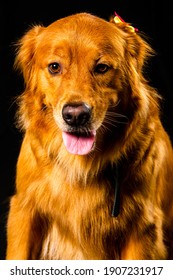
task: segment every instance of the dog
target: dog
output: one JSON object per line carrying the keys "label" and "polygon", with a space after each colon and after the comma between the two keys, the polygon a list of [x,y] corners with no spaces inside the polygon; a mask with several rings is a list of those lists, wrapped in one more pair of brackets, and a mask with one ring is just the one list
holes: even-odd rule
{"label": "dog", "polygon": [[136,29],[116,15],[107,20],[89,13],[77,13],[57,20],[46,27],[39,25],[31,26],[17,43],[14,67],[23,74],[25,85],[24,92],[18,96],[17,123],[23,134],[23,139],[17,163],[15,193],[10,199],[10,206],[7,224],[7,260],[146,260],[171,259],[173,247],[173,151],[170,138],[162,125],[160,114],[161,96],[149,83],[145,75],[145,65],[154,52],[147,40]]}

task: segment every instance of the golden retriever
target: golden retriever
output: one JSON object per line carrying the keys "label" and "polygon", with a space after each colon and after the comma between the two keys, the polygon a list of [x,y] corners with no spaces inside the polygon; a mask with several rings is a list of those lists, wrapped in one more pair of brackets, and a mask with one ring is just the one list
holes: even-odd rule
{"label": "golden retriever", "polygon": [[153,51],[146,39],[129,24],[120,20],[117,16],[109,21],[87,13],[78,13],[58,20],[46,27],[40,25],[31,27],[18,43],[15,63],[15,67],[23,73],[26,88],[19,98],[18,123],[23,132],[24,136],[17,164],[16,185],[16,193],[11,199],[7,230],[7,259],[15,260],[24,259],[74,260],[115,259],[133,260],[144,259],[168,259],[172,258],[173,214],[173,154],[171,142],[161,123],[159,106],[160,98],[155,89],[150,86],[144,73],[144,66]]}

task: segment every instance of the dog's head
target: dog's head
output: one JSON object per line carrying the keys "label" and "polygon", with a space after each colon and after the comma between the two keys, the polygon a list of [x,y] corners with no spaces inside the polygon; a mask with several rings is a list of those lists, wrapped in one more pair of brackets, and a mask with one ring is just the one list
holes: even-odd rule
{"label": "dog's head", "polygon": [[[20,106],[20,120],[25,129],[32,130],[40,136],[42,143],[50,140],[48,134],[53,138],[58,137],[57,145],[64,145],[69,153],[83,155],[88,154],[94,151],[106,150],[110,143],[121,142],[124,132],[131,123],[136,114],[140,111],[140,119],[146,113],[149,103],[144,84],[145,80],[142,73],[142,68],[145,61],[151,50],[147,43],[137,34],[130,29],[128,24],[124,23],[116,23],[112,21],[108,22],[95,16],[85,13],[81,13],[58,20],[47,27],[39,26],[32,27],[23,37],[19,43],[15,66],[21,70],[23,74],[26,86]],[[41,136],[43,129],[46,136]]]}

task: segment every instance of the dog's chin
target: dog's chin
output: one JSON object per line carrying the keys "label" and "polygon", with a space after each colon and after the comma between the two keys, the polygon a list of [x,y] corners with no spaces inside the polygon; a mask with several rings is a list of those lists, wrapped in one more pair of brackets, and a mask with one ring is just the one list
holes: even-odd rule
{"label": "dog's chin", "polygon": [[89,131],[86,133],[75,132],[63,131],[62,134],[63,142],[67,150],[70,154],[81,155],[86,155],[90,153],[93,150],[95,142],[96,136],[96,131],[94,130],[90,131]]}

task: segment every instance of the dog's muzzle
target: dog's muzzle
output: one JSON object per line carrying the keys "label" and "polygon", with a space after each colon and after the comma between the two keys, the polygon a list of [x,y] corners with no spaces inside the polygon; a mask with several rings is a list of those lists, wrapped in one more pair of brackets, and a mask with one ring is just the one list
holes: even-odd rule
{"label": "dog's muzzle", "polygon": [[62,116],[64,121],[66,125],[66,129],[62,134],[63,141],[65,146],[68,151],[72,154],[84,155],[87,154],[93,150],[95,139],[96,131],[92,130],[90,127],[91,117],[92,111],[89,105],[85,103],[68,103],[66,104],[65,104],[62,110]]}

